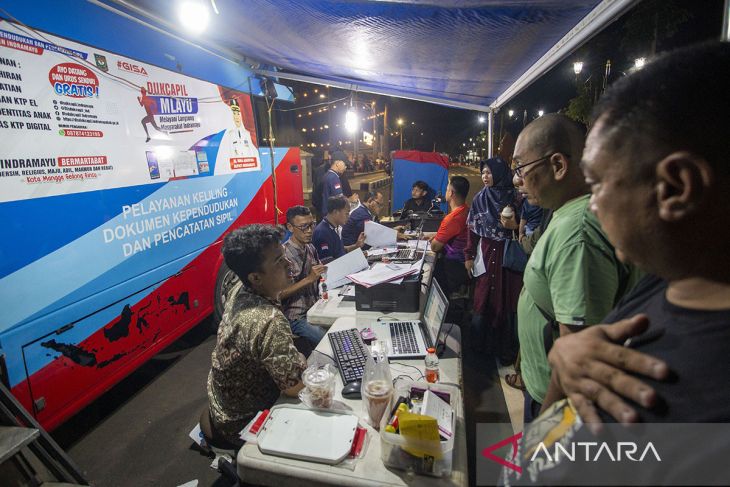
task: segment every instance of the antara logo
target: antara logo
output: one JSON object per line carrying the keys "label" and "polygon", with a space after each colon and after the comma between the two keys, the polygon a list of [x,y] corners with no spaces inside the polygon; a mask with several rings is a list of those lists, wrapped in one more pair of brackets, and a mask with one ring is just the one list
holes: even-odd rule
{"label": "antara logo", "polygon": [[558,442],[553,443],[553,451],[552,455],[543,442],[540,442],[534,452],[530,461],[533,462],[541,451],[549,462],[559,462],[560,456],[563,456],[572,462],[576,461],[577,452],[583,449],[584,455],[583,459],[587,462],[596,462],[600,460],[602,456],[614,462],[619,462],[625,459],[636,462],[642,462],[650,453],[658,462],[662,461],[657,451],[652,442],[648,442],[641,452],[640,456],[637,459],[634,455],[640,451],[638,445],[633,442],[618,442],[613,448],[606,442],[571,442],[568,449]]}
{"label": "antara logo", "polygon": [[144,76],[148,76],[148,74],[144,67],[124,61],[118,59],[117,64],[118,69],[136,74],[142,75]]}
{"label": "antara logo", "polygon": [[[513,436],[509,437],[483,449],[481,453],[485,458],[489,459],[517,472],[518,474],[522,474],[522,468],[514,463],[513,462],[517,454],[519,442],[523,435],[523,433],[521,432]],[[510,461],[495,455],[491,453],[509,444],[512,444],[512,453]]]}

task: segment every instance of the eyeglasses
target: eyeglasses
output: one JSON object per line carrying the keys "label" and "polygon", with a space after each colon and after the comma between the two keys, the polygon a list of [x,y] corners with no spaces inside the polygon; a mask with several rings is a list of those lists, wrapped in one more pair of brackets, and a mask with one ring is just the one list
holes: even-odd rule
{"label": "eyeglasses", "polygon": [[314,229],[316,225],[316,223],[314,222],[310,222],[312,223],[301,225],[294,225],[292,224],[293,227],[298,229],[303,232]]}
{"label": "eyeglasses", "polygon": [[[556,154],[561,152],[554,152],[554,153],[544,156],[540,158],[527,163],[516,166],[513,170],[513,174],[520,178],[524,178],[525,174],[522,171],[525,167],[544,161],[550,158]],[[569,159],[570,157],[568,154],[560,153]]]}

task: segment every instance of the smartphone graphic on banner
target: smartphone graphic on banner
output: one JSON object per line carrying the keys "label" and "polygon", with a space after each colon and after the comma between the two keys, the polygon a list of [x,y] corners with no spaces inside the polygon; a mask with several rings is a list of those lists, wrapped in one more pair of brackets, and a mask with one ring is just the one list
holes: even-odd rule
{"label": "smartphone graphic on banner", "polygon": [[153,151],[146,151],[146,155],[150,178],[153,179],[159,179],[160,177],[159,163],[155,154]]}

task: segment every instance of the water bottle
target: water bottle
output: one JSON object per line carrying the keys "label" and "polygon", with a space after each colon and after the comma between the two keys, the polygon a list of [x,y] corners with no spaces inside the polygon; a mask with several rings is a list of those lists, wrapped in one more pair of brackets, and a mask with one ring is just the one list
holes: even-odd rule
{"label": "water bottle", "polygon": [[435,348],[428,348],[427,351],[428,352],[425,358],[425,371],[426,381],[430,383],[435,383],[439,381],[439,360]]}
{"label": "water bottle", "polygon": [[328,300],[328,296],[327,285],[326,285],[324,277],[320,277],[320,294],[322,299],[327,300]]}

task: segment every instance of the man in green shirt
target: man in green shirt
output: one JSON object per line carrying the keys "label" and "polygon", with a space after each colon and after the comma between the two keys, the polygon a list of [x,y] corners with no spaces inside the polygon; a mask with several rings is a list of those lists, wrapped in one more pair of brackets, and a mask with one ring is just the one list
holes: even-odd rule
{"label": "man in green shirt", "polygon": [[522,375],[525,386],[525,423],[530,422],[539,412],[552,375],[546,356],[555,337],[581,330],[586,326],[599,323],[625,293],[638,279],[638,274],[632,267],[620,262],[595,217],[589,209],[590,189],[586,184],[579,164],[584,146],[584,132],[578,125],[563,115],[550,114],[541,117],[526,127],[517,139],[514,153],[516,186],[529,202],[554,211],[550,224],[532,252],[524,274],[524,285],[518,304],[518,329],[522,362]]}

